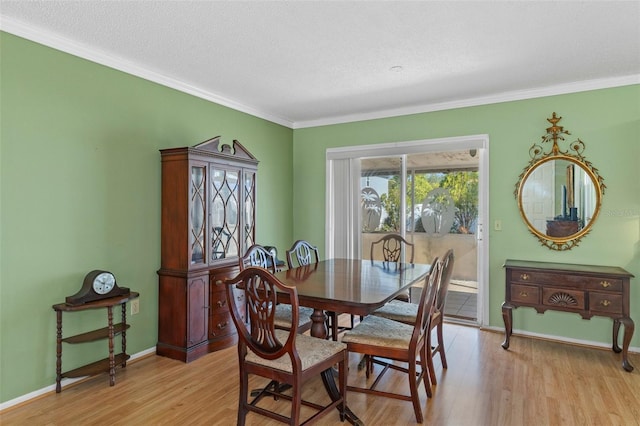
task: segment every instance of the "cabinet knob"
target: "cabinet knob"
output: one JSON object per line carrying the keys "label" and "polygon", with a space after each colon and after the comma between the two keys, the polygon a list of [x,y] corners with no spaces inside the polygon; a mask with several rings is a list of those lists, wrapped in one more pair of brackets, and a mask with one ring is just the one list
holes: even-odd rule
{"label": "cabinet knob", "polygon": [[521,280],[525,281],[529,280],[530,276],[529,275],[525,273],[526,274],[521,274]]}
{"label": "cabinet knob", "polygon": [[610,282],[606,281],[601,281],[600,284],[603,288],[607,288],[611,286]]}
{"label": "cabinet knob", "polygon": [[220,301],[216,301],[218,302],[216,303],[218,307],[222,307],[225,306],[226,302],[227,301],[222,300],[218,300]]}
{"label": "cabinet knob", "polygon": [[218,323],[217,327],[221,330],[227,327],[228,323],[229,322],[225,322],[223,323]]}
{"label": "cabinet knob", "polygon": [[601,305],[605,307],[608,307],[611,303],[610,301],[605,299],[600,302]]}
{"label": "cabinet knob", "polygon": [[520,291],[519,295],[522,297],[528,297],[528,293],[524,291]]}
{"label": "cabinet knob", "polygon": [[221,280],[216,280],[215,282],[215,286],[216,285],[218,286],[223,285],[223,281]]}

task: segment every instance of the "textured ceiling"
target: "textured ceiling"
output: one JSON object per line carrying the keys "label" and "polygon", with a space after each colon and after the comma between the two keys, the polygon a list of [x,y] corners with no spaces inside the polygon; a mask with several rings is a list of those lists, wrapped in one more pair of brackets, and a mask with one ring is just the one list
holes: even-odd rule
{"label": "textured ceiling", "polygon": [[[19,35],[294,128],[314,125],[419,112],[640,82],[640,1],[467,2],[399,1],[231,1],[0,1],[0,29]],[[401,72],[391,69],[401,65]]]}

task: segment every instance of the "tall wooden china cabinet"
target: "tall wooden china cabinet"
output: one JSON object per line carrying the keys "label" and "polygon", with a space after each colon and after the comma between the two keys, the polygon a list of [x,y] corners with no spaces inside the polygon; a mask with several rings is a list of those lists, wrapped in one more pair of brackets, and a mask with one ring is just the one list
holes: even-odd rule
{"label": "tall wooden china cabinet", "polygon": [[[256,180],[258,160],[237,141],[233,141],[233,145],[221,144],[219,136],[191,147],[161,149],[162,171],[161,268],[159,272],[159,314],[157,354],[188,362],[208,353],[235,344],[237,336],[226,301],[225,287],[215,283],[222,278],[237,274],[238,259],[255,241]],[[238,300],[239,307],[245,304]]]}

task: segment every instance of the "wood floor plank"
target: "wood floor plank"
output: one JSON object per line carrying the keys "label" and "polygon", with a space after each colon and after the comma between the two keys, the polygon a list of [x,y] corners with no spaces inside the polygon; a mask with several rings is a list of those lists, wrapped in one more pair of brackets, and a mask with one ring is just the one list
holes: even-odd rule
{"label": "wood floor plank", "polygon": [[[562,425],[640,425],[640,355],[631,353],[630,360],[637,368],[629,374],[620,367],[620,355],[608,350],[589,348],[530,338],[514,336],[509,351],[501,349],[502,334],[465,326],[445,324],[445,345],[449,369],[443,369],[438,357],[435,361],[438,383],[434,388],[434,398],[428,399],[422,386],[420,392],[426,424],[475,426]],[[64,388],[61,394],[52,393],[0,412],[0,422],[3,426],[131,425],[231,425],[236,423],[238,388],[237,352],[234,347],[208,355],[188,364],[153,355],[130,363],[116,374],[116,386],[109,388],[106,374]],[[350,392],[347,397],[350,408],[368,425],[416,424],[411,403]],[[328,401],[321,380],[316,379],[303,389],[303,397],[322,403]],[[395,372],[384,380],[383,385],[396,392],[408,392],[405,376]],[[361,355],[351,354],[349,365],[349,383],[365,383],[364,372],[356,369]],[[264,399],[264,406],[288,414],[289,402]],[[247,425],[277,425],[281,424],[249,413]],[[319,420],[318,425],[341,425],[337,412]],[[264,380],[251,377],[250,388],[264,386]],[[312,414],[306,408],[302,416]]]}

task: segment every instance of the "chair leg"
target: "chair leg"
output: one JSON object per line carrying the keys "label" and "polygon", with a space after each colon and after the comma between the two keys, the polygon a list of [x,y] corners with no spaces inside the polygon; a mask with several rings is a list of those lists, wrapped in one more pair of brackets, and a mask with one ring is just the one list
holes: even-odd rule
{"label": "chair leg", "polygon": [[430,383],[433,385],[437,385],[437,379],[435,373],[435,367],[433,361],[434,352],[432,348],[432,343],[431,332],[429,332],[425,346],[425,352],[429,375],[430,379]]}
{"label": "chair leg", "polygon": [[331,324],[331,328],[332,340],[337,341],[338,339],[338,318],[339,314],[335,312],[331,312],[332,317]]}
{"label": "chair leg", "polygon": [[428,340],[424,345],[421,355],[421,363],[423,374],[423,378],[425,390],[426,394],[428,398],[432,398],[433,394],[432,385],[433,381],[431,380],[433,369],[431,352]]}
{"label": "chair leg", "polygon": [[340,393],[342,397],[343,401],[341,407],[339,407],[340,419],[343,423],[346,417],[347,401],[347,386],[348,354],[345,354],[344,360],[338,364],[339,374],[339,385]]}
{"label": "chair leg", "polygon": [[[422,411],[418,391],[418,387],[419,381],[416,379],[417,375],[417,368],[416,370],[417,359],[409,362],[408,370],[408,374],[410,391],[411,398],[417,423],[422,423],[423,421]],[[425,378],[424,373],[421,377]]]}
{"label": "chair leg", "polygon": [[301,404],[301,388],[300,384],[294,378],[293,391],[292,393],[290,425],[294,426],[298,426],[300,424]]}
{"label": "chair leg", "polygon": [[437,329],[438,345],[442,366],[444,369],[448,368],[445,353],[443,337],[443,323],[441,320],[437,325]]}
{"label": "chair leg", "polygon": [[248,377],[241,368],[240,375],[240,380],[239,401],[237,419],[237,426],[245,426],[247,411],[246,407],[248,398]]}

